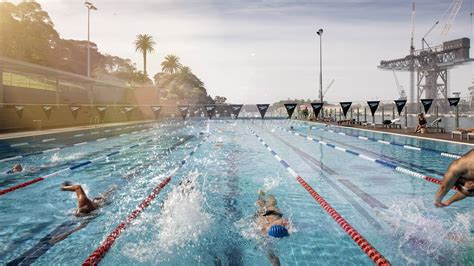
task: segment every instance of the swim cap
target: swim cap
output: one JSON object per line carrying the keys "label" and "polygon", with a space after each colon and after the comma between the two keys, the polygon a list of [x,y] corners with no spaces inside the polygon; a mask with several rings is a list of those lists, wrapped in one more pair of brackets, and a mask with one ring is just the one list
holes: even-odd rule
{"label": "swim cap", "polygon": [[268,235],[273,237],[280,238],[288,236],[288,231],[284,226],[278,225],[273,225],[268,231]]}

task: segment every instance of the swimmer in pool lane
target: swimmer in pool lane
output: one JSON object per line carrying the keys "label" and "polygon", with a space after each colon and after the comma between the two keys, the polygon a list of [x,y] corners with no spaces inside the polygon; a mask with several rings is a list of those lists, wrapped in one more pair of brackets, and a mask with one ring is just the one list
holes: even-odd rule
{"label": "swimmer in pool lane", "polygon": [[11,170],[7,171],[7,174],[10,174],[19,173],[23,171],[23,168],[21,164],[17,164],[13,166]]}
{"label": "swimmer in pool lane", "polygon": [[[465,198],[474,196],[474,150],[471,150],[460,158],[452,162],[445,173],[444,178],[436,194],[434,206],[439,207],[444,207],[448,206],[457,201],[463,200]],[[453,196],[444,202],[442,202],[443,199],[452,187],[456,187],[458,190]]]}
{"label": "swimmer in pool lane", "polygon": [[69,182],[66,182],[61,185],[61,191],[67,191],[76,192],[78,203],[78,207],[75,216],[79,216],[88,214],[101,207],[105,204],[109,194],[115,189],[113,188],[97,197],[91,200],[88,198],[81,185],[73,185]]}
{"label": "swimmer in pool lane", "polygon": [[[289,222],[287,219],[283,218],[283,215],[277,206],[277,202],[274,196],[269,196],[265,200],[265,193],[262,191],[259,192],[259,197],[256,203],[259,208],[255,215],[255,219],[256,223],[259,227],[260,231],[263,235],[268,235],[272,237],[278,238],[282,238],[288,236],[289,234],[288,230]],[[280,261],[277,255],[270,249],[268,249],[267,252],[268,259],[270,260],[272,266],[280,266]]]}
{"label": "swimmer in pool lane", "polygon": [[256,214],[256,222],[259,227],[262,234],[271,236],[277,238],[281,238],[289,235],[287,227],[290,225],[287,219],[282,217],[283,215],[277,206],[277,202],[274,196],[268,196],[266,200],[264,191],[259,191],[259,198],[256,203],[259,208]]}

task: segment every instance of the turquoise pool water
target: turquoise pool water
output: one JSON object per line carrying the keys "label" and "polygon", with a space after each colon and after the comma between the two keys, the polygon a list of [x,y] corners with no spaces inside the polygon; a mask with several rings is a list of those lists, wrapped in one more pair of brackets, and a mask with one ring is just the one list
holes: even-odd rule
{"label": "turquoise pool water", "polygon": [[[270,265],[268,254],[277,255],[282,265],[371,265],[372,261],[256,138],[249,129],[255,132],[389,261],[395,265],[406,264],[421,265],[472,264],[473,257],[471,198],[445,209],[437,209],[432,204],[436,185],[294,134],[298,133],[373,158],[381,159],[421,174],[439,178],[453,158],[339,134],[335,131],[461,155],[470,150],[470,146],[414,139],[348,129],[332,128],[330,133],[325,127],[281,120],[197,120],[193,121],[141,125],[135,128],[90,134],[94,131],[65,134],[51,142],[40,139],[27,140],[28,145],[15,146],[15,142],[2,143],[6,148],[0,159],[16,156],[20,158],[0,162],[0,169],[6,169],[18,162],[27,167],[23,174],[1,175],[0,189],[5,189],[35,178],[97,158],[93,163],[49,177],[42,181],[0,196],[0,263],[16,262],[22,257],[24,264],[51,265],[80,265],[115,228],[198,144],[203,143],[178,171],[146,210],[124,230],[101,262],[105,265],[191,265]],[[252,219],[257,209],[255,202],[261,189],[276,197],[280,208],[291,223],[290,238],[273,239],[260,235]],[[113,188],[108,204],[92,219],[73,217],[77,200],[74,194],[58,190],[60,184],[66,180],[83,185],[91,198]],[[48,238],[67,228],[74,228],[82,222],[87,224],[84,228],[53,244]],[[186,190],[180,182],[185,179],[191,182],[192,189]],[[34,155],[39,152],[55,148],[62,149]],[[36,255],[23,256],[34,249]],[[288,132],[292,125],[294,132]]]}

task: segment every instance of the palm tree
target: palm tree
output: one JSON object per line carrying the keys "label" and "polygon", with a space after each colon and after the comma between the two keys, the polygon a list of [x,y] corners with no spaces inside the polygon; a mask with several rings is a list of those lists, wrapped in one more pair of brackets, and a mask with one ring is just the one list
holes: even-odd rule
{"label": "palm tree", "polygon": [[183,66],[179,69],[179,73],[183,75],[189,75],[193,74],[191,69],[187,66]]}
{"label": "palm tree", "polygon": [[143,60],[144,68],[143,66],[144,71],[143,72],[145,77],[147,77],[146,64],[146,59],[147,53],[150,53],[154,51],[154,47],[152,47],[156,44],[153,40],[151,35],[145,34],[140,34],[136,36],[138,37],[137,38],[134,43],[137,52],[141,52],[143,55]]}
{"label": "palm tree", "polygon": [[164,60],[161,64],[163,73],[164,72],[165,72],[173,74],[178,72],[179,69],[180,71],[181,65],[181,64],[178,57],[174,55],[167,55],[165,58],[165,62]]}

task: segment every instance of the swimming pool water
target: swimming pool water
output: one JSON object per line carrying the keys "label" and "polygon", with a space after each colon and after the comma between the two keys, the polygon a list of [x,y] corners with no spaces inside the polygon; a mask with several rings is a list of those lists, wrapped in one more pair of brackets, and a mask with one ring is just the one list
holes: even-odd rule
{"label": "swimming pool water", "polygon": [[[249,130],[254,131],[310,185],[336,209],[347,221],[393,264],[433,265],[440,264],[473,264],[472,232],[472,214],[470,198],[445,209],[436,209],[432,203],[437,186],[433,184],[373,163],[348,153],[325,146],[283,130],[293,126],[295,131],[374,158],[379,158],[423,174],[439,178],[453,159],[376,142],[372,142],[327,131],[320,125],[309,126],[301,122],[246,120],[198,120],[147,125],[133,134],[108,136],[106,140],[97,142],[91,137],[85,145],[66,147],[56,152],[31,156],[0,163],[4,170],[18,161],[27,166],[27,173],[1,177],[0,190],[119,149],[125,149],[119,154],[67,173],[58,175],[0,197],[0,263],[8,263],[32,248],[43,238],[64,222],[82,220],[74,217],[76,199],[73,193],[59,191],[59,185],[67,180],[84,185],[91,198],[113,187],[110,201],[87,226],[48,248],[41,256],[32,260],[32,264],[81,264],[107,236],[198,143],[203,144],[176,174],[153,202],[120,236],[102,261],[104,265],[160,264],[171,265],[270,265],[268,254],[272,253],[285,265],[372,265],[371,260],[255,137]],[[291,221],[291,236],[283,239],[270,239],[260,235],[252,220],[257,209],[255,202],[261,189],[275,196],[282,211]],[[337,129],[364,136],[459,154],[469,151],[469,146],[415,139],[351,129]],[[8,156],[78,143],[72,133],[64,138],[34,146],[21,146],[8,151]],[[185,179],[191,180],[193,189],[185,193],[180,182]],[[153,138],[157,140],[129,149],[125,148]]]}

